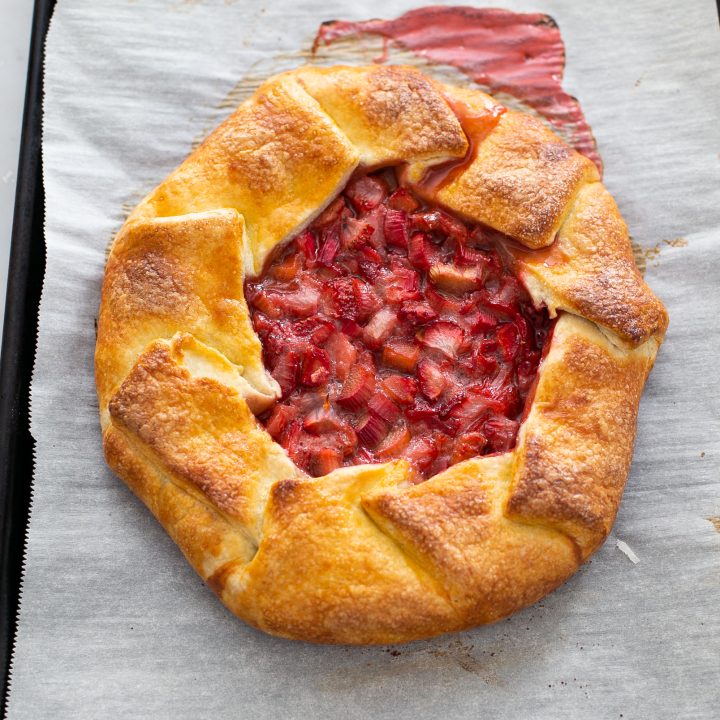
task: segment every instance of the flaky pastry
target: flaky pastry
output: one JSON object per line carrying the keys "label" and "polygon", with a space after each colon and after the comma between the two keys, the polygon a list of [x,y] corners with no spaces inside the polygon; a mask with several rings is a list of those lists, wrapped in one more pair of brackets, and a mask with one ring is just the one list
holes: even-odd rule
{"label": "flaky pastry", "polygon": [[[534,602],[566,580],[599,547],[611,529],[629,471],[641,392],[667,325],[667,313],[635,268],[626,227],[593,164],[556,137],[541,120],[506,108],[486,94],[437,83],[408,66],[302,68],[271,78],[133,210],[114,242],[106,268],[98,325],[96,375],[105,453],[109,465],[153,512],[196,570],[230,610],[255,627],[280,636],[327,643],[398,643],[492,622]],[[325,325],[357,357],[392,363],[422,403],[427,418],[404,426],[395,451],[377,443],[397,420],[403,401],[385,384],[376,409],[362,393],[339,395],[344,412],[366,413],[373,427],[344,421],[355,455],[340,455],[329,445],[306,467],[266,430],[268,414],[300,386],[316,391],[334,371],[347,382],[349,372],[327,348],[288,390],[268,369],[254,302],[246,302],[247,283],[258,280],[282,250],[288,270],[298,253],[288,241],[309,229],[310,237],[348,183],[391,166],[415,201],[392,217],[427,224],[409,238],[394,226],[396,250],[377,245],[381,230],[369,220],[345,244],[311,260],[323,283],[338,252],[359,253],[359,238],[377,238],[366,251],[421,277],[412,302],[388,313],[389,296],[373,295],[372,319],[337,314]],[[480,227],[472,237],[489,238],[530,295],[526,305],[541,308],[552,327],[546,346],[533,351],[536,380],[523,386],[528,399],[504,425],[513,428],[501,445],[492,445],[488,429],[472,430],[476,451],[458,454],[459,422],[450,407],[448,384],[435,371],[457,361],[477,370],[462,354],[482,327],[486,350],[503,319],[461,308],[449,321],[436,304],[459,307],[461,297],[485,297],[477,267],[496,251],[482,244],[468,254],[458,237],[447,240],[465,263],[461,272],[440,257],[444,251],[426,217],[412,216],[413,206],[423,202],[443,209],[432,218],[460,218],[452,228]],[[432,412],[441,413],[448,456],[425,481],[405,449],[425,440],[409,434],[430,426]],[[405,328],[412,321],[423,325],[394,349],[387,332],[367,341],[382,312]],[[327,415],[310,423],[293,408],[293,421],[315,433],[328,426]],[[363,215],[342,202],[343,229]],[[303,315],[322,315],[317,299]],[[436,305],[423,306],[430,286]],[[328,390],[324,412],[338,398]],[[455,385],[454,403],[468,395]]]}

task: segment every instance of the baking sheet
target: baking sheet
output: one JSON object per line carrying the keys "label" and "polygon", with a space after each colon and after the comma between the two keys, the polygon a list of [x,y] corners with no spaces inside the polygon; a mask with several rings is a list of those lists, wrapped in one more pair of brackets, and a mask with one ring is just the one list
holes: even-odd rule
{"label": "baking sheet", "polygon": [[24,585],[9,699],[9,718],[197,718],[210,717],[477,718],[710,718],[718,715],[720,655],[720,418],[717,374],[720,240],[720,76],[717,63],[717,15],[712,1],[579,3],[568,0],[502,3],[510,9],[549,12],[559,22],[569,52],[565,86],[580,98],[606,164],[605,179],[647,260],[647,279],[670,308],[671,326],[643,398],[633,469],[612,537],[578,574],[544,601],[494,626],[406,646],[369,648],[323,647],[269,638],[232,617],[196,576],[155,520],[103,464],[92,370],[95,319],[106,248],[129,208],[184,158],[193,143],[226,114],[238,80],[297,63],[321,20],[395,16],[414,4],[400,1],[274,3],[60,0],[47,43],[44,143],[47,263],[32,400],[32,432],[39,443]]}

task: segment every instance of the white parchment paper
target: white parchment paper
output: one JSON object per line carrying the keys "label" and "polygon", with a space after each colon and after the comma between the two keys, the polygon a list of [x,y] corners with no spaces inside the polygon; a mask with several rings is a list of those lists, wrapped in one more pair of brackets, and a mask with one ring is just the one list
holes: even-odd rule
{"label": "white parchment paper", "polygon": [[53,718],[396,718],[713,718],[720,712],[720,519],[720,458],[718,361],[720,302],[720,89],[718,21],[713,1],[574,2],[570,0],[503,1],[511,9],[550,12],[560,24],[569,54],[565,86],[580,98],[606,162],[606,182],[648,260],[647,279],[671,310],[671,327],[642,402],[635,460],[613,535],[593,559],[566,585],[539,604],[499,624],[450,637],[393,648],[320,647],[270,638],[249,628],[226,611],[193,572],[160,527],[103,462],[93,378],[94,326],[106,248],[130,208],[184,158],[193,143],[230,111],[225,100],[236,83],[259,69],[298,64],[296,51],[308,48],[319,22],[334,18],[394,17],[414,4],[402,0],[263,2],[59,0],[47,42],[44,139],[47,263],[32,400],[32,432],[37,441],[37,463],[24,585],[9,704],[10,720]]}

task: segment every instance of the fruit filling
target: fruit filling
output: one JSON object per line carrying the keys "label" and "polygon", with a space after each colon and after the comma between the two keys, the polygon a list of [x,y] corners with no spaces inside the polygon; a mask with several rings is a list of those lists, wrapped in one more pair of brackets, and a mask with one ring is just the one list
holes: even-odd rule
{"label": "fruit filling", "polygon": [[255,330],[263,343],[264,362],[283,392],[275,407],[258,418],[300,468],[311,475],[321,476],[343,466],[405,458],[413,464],[420,480],[470,457],[507,451],[514,446],[520,420],[552,325],[545,309],[535,309],[527,293],[497,250],[496,242],[483,228],[468,225],[438,208],[428,206],[398,183],[393,169],[353,178],[343,192],[308,228],[277,250],[261,276],[247,280],[245,290]]}

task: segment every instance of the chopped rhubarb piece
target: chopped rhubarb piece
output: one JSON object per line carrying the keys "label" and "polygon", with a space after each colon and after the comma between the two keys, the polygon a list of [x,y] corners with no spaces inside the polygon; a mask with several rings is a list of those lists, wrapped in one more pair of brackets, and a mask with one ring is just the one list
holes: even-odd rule
{"label": "chopped rhubarb piece", "polygon": [[326,384],[329,378],[331,365],[329,355],[325,350],[313,346],[309,346],[303,356],[301,377],[299,382],[308,387],[316,387]]}
{"label": "chopped rhubarb piece", "polygon": [[386,422],[391,425],[396,421],[400,414],[400,409],[383,393],[379,391],[372,396],[368,402],[368,409]]}
{"label": "chopped rhubarb piece", "polygon": [[384,363],[389,366],[407,372],[412,372],[417,364],[420,354],[420,348],[415,342],[392,338],[384,345],[382,352],[382,358]]}
{"label": "chopped rhubarb piece", "polygon": [[341,227],[340,236],[341,244],[344,249],[358,248],[370,241],[375,231],[372,225],[361,221],[355,218],[349,217],[343,220]]}
{"label": "chopped rhubarb piece", "polygon": [[461,243],[457,246],[454,258],[455,264],[474,267],[481,271],[487,263],[487,256],[481,251]]}
{"label": "chopped rhubarb piece", "polygon": [[432,265],[439,260],[439,254],[428,236],[422,232],[415,232],[410,237],[408,243],[408,258],[413,265],[425,271],[429,270]]}
{"label": "chopped rhubarb piece", "polygon": [[388,245],[406,249],[408,245],[408,239],[407,218],[405,212],[400,210],[388,209],[384,222],[384,232],[386,241]]}
{"label": "chopped rhubarb piece", "polygon": [[358,411],[363,408],[372,395],[375,388],[375,377],[367,367],[357,364],[351,368],[348,376],[337,399],[338,404],[352,411]]}
{"label": "chopped rhubarb piece", "polygon": [[478,268],[460,267],[454,265],[441,263],[433,266],[429,270],[429,276],[431,281],[438,287],[454,294],[459,295],[479,287],[481,280],[481,273]]}
{"label": "chopped rhubarb piece", "polygon": [[382,442],[377,447],[375,451],[375,456],[381,460],[389,460],[400,456],[408,445],[411,439],[411,434],[407,427],[403,422],[394,427]]}
{"label": "chopped rhubarb piece", "polygon": [[385,340],[389,337],[397,324],[398,320],[397,316],[394,311],[389,308],[382,308],[375,314],[365,328],[363,334],[364,340],[368,347],[374,350],[380,349]]}
{"label": "chopped rhubarb piece", "polygon": [[438,318],[438,314],[428,303],[408,300],[403,302],[400,308],[399,314],[402,319],[406,319],[412,324],[416,326],[426,324]]}
{"label": "chopped rhubarb piece", "polygon": [[438,399],[443,393],[448,386],[448,381],[444,372],[436,363],[426,358],[418,364],[417,373],[419,383],[419,387],[423,395],[429,400],[433,401]]}
{"label": "chopped rhubarb piece", "polygon": [[464,333],[461,327],[452,322],[446,321],[437,321],[426,329],[423,334],[422,341],[426,347],[438,350],[450,359],[455,359],[460,348],[464,340]]}
{"label": "chopped rhubarb piece", "polygon": [[506,361],[513,360],[519,351],[520,343],[520,337],[516,326],[512,324],[502,324],[497,330],[497,339],[501,349],[503,357]]}
{"label": "chopped rhubarb piece", "polygon": [[292,292],[273,294],[272,299],[281,312],[283,311],[301,317],[308,317],[317,313],[321,293],[312,286],[304,285]]}
{"label": "chopped rhubarb piece", "polygon": [[285,260],[272,266],[270,272],[271,276],[281,281],[288,281],[293,279],[296,277],[302,266],[301,255],[297,254],[293,254],[288,256]]}
{"label": "chopped rhubarb piece", "polygon": [[387,423],[377,415],[369,413],[357,428],[356,431],[358,441],[366,447],[371,448],[375,447],[387,434]]}
{"label": "chopped rhubarb piece", "polygon": [[267,421],[265,426],[267,431],[274,439],[278,440],[287,426],[297,415],[297,410],[292,406],[279,403],[276,404]]}
{"label": "chopped rhubarb piece", "polygon": [[400,187],[389,196],[387,203],[390,208],[404,211],[408,213],[415,211],[420,206],[419,203],[411,193],[405,188]]}
{"label": "chopped rhubarb piece", "polygon": [[332,264],[340,248],[340,241],[337,229],[338,228],[332,227],[324,234],[322,245],[318,253],[317,261],[321,264],[327,266]]}
{"label": "chopped rhubarb piece", "polygon": [[325,348],[333,362],[337,379],[343,382],[347,379],[350,370],[357,357],[357,351],[348,337],[343,332],[337,332],[330,336],[325,344]]}
{"label": "chopped rhubarb piece", "polygon": [[387,193],[387,189],[382,181],[374,177],[366,175],[352,180],[348,185],[345,191],[346,195],[356,210],[366,212],[375,208],[382,202]]}
{"label": "chopped rhubarb piece", "polygon": [[409,405],[414,402],[418,389],[417,383],[415,379],[398,375],[392,375],[385,378],[382,382],[383,388],[391,399],[395,402],[401,405]]}
{"label": "chopped rhubarb piece", "polygon": [[455,441],[450,461],[452,465],[465,460],[480,455],[487,444],[487,439],[480,431],[473,431],[462,434]]}
{"label": "chopped rhubarb piece", "polygon": [[336,449],[326,447],[319,450],[315,457],[315,466],[318,476],[323,476],[342,466],[343,458],[342,453]]}
{"label": "chopped rhubarb piece", "polygon": [[308,414],[303,421],[303,429],[315,435],[342,430],[348,425],[338,417],[335,414],[331,409],[324,407],[316,409]]}
{"label": "chopped rhubarb piece", "polygon": [[300,356],[298,352],[291,350],[285,354],[278,357],[276,364],[271,373],[273,377],[278,383],[281,389],[283,398],[286,398],[296,387],[300,364]]}

